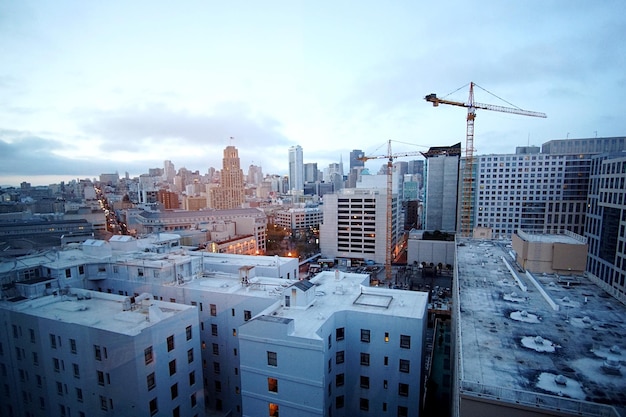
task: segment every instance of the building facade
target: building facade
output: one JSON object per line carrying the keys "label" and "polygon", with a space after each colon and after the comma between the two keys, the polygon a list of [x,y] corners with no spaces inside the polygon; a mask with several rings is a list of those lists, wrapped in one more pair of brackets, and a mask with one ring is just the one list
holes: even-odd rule
{"label": "building facade", "polygon": [[297,145],[289,148],[288,154],[289,158],[289,178],[288,176],[289,184],[289,192],[300,191],[304,190],[304,174],[303,151],[301,145]]}
{"label": "building facade", "polygon": [[210,196],[209,200],[211,208],[222,210],[228,210],[242,207],[245,200],[245,196],[244,177],[243,172],[240,166],[240,161],[237,148],[233,146],[227,146],[224,151],[223,160],[222,158],[223,165],[220,177],[220,187],[209,188]]}

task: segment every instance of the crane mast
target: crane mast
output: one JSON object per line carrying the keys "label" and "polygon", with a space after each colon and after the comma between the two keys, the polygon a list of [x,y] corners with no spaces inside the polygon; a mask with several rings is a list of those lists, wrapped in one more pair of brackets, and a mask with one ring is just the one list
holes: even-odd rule
{"label": "crane mast", "polygon": [[393,187],[393,183],[392,179],[393,175],[393,161],[395,158],[409,156],[416,156],[423,155],[419,152],[410,152],[395,154],[392,153],[391,140],[388,140],[387,151],[386,155],[370,156],[363,156],[357,159],[364,161],[372,159],[378,159],[382,158],[387,159],[386,196],[386,220],[385,251],[385,279],[387,283],[391,282],[392,276],[392,270],[391,266],[393,254],[392,255],[393,243],[393,232],[394,228],[393,219],[393,200],[392,195]]}
{"label": "crane mast", "polygon": [[465,157],[465,165],[462,173],[461,194],[461,208],[460,215],[462,236],[471,236],[471,231],[473,210],[474,174],[473,168],[474,164],[474,125],[476,114],[476,109],[481,109],[534,117],[547,118],[546,114],[544,113],[514,108],[474,102],[474,89],[475,83],[470,82],[469,87],[469,98],[467,103],[438,98],[436,94],[432,93],[424,97],[425,101],[431,102],[435,108],[440,104],[450,105],[467,108],[466,142]]}

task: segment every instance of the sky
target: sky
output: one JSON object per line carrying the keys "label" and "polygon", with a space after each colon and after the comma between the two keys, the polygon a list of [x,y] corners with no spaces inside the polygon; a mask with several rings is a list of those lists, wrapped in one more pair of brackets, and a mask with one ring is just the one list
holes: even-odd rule
{"label": "sky", "polygon": [[[88,2],[76,0],[38,1],[0,1],[0,185],[17,185],[24,180],[42,186],[78,178],[96,178],[102,173],[140,175],[170,159],[177,167],[206,173],[209,167],[221,168],[224,147],[237,146],[244,174],[251,164],[262,166],[264,174],[288,174],[288,147],[301,145],[305,163],[316,162],[320,170],[341,159],[347,168],[351,149],[360,149],[368,156],[386,156],[389,139],[393,154],[414,153],[461,142],[465,148],[466,108],[442,105],[436,108],[423,99],[428,93],[467,103],[470,81],[476,84],[474,101],[547,113],[545,119],[477,109],[474,143],[475,154],[514,153],[516,146],[538,145],[553,139],[626,136],[626,3],[622,0],[440,1],[303,1],[293,0],[241,1],[126,1]],[[376,170],[387,161],[383,158],[368,161],[366,166]]]}

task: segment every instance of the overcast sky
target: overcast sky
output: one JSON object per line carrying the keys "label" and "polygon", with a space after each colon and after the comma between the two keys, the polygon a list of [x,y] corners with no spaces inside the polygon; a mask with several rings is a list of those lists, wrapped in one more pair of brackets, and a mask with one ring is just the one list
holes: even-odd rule
{"label": "overcast sky", "polygon": [[[224,147],[232,144],[238,148],[244,173],[250,164],[261,165],[264,173],[287,174],[289,146],[302,145],[305,162],[317,162],[320,170],[342,157],[346,167],[351,149],[361,149],[370,155],[385,155],[387,141],[391,139],[393,153],[425,151],[429,147],[465,143],[466,109],[452,106],[433,107],[422,98],[430,93],[465,103],[470,80],[494,95],[477,88],[474,101],[546,112],[547,120],[478,109],[475,130],[476,154],[513,153],[517,145],[539,145],[550,139],[626,136],[626,4],[623,0],[513,1],[295,1],[36,1],[0,1],[0,184],[18,185],[23,179],[37,185],[116,172],[136,176],[169,160],[177,166],[206,173],[210,166],[221,168]],[[386,161],[373,160],[367,165],[375,170]]]}

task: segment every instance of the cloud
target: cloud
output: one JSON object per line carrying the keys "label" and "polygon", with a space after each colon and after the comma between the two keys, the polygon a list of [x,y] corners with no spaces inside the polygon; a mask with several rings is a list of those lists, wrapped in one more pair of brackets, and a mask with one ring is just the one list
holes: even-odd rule
{"label": "cloud", "polygon": [[284,147],[292,144],[280,131],[281,124],[271,117],[254,113],[244,105],[236,103],[221,103],[212,114],[195,114],[185,110],[175,110],[161,104],[151,104],[140,107],[122,108],[111,110],[89,110],[79,112],[86,119],[79,124],[86,134],[99,136],[109,143],[122,145],[129,151],[143,151],[147,145],[173,144],[194,146],[196,150],[213,145],[222,147],[233,136],[236,140],[236,145],[250,149],[260,150],[269,145]]}

